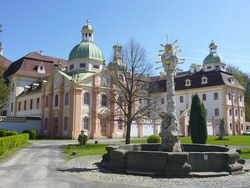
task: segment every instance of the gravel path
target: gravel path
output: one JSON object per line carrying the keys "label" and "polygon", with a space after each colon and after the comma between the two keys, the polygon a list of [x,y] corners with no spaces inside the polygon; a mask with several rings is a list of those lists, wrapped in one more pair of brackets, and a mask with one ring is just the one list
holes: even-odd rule
{"label": "gravel path", "polygon": [[[77,174],[81,178],[92,181],[90,180],[101,182],[109,184],[117,184],[126,185],[132,187],[180,187],[184,188],[189,187],[195,188],[202,187],[217,187],[215,188],[224,187],[250,187],[250,172],[242,175],[238,175],[222,177],[204,178],[182,178],[184,179],[179,178],[173,179],[159,178],[155,178],[144,176],[138,176],[123,174],[115,174],[100,166],[101,156],[99,155],[90,156],[80,157],[73,159],[67,163],[68,169],[69,172]],[[247,164],[250,165],[250,160],[247,160]]]}

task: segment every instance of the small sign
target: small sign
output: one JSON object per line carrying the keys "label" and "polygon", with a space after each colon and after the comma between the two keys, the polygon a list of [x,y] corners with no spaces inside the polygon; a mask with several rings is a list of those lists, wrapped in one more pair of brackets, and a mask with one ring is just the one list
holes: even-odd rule
{"label": "small sign", "polygon": [[208,160],[208,155],[204,155],[204,160]]}
{"label": "small sign", "polygon": [[24,117],[10,117],[0,116],[0,122],[27,122],[27,119]]}

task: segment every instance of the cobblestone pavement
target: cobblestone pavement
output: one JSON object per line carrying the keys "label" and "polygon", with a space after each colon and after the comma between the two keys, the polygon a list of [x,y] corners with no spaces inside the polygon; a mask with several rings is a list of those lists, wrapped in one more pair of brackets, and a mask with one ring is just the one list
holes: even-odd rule
{"label": "cobblestone pavement", "polygon": [[[111,172],[104,168],[100,167],[101,155],[96,155],[92,156],[87,156],[75,158],[71,160],[67,163],[67,167],[68,167],[67,171],[73,173],[78,174],[79,178],[101,182],[105,185],[105,183],[110,184],[124,185],[132,187],[174,187],[191,188],[189,187],[195,188],[204,187],[208,188],[217,187],[215,188],[224,187],[250,187],[250,172],[244,174],[238,175],[233,175],[223,177],[201,178],[178,178],[174,179],[158,178],[160,177],[155,178],[146,176],[139,176],[123,174],[115,174]],[[250,165],[250,160],[246,160],[247,164]]]}

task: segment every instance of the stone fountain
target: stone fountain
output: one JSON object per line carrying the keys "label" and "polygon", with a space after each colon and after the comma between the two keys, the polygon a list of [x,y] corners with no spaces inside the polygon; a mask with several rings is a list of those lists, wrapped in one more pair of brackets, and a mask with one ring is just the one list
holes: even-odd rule
{"label": "stone fountain", "polygon": [[198,177],[221,176],[243,172],[243,168],[244,160],[239,159],[239,151],[221,146],[194,144],[181,144],[179,138],[182,135],[178,132],[179,122],[176,116],[175,88],[174,83],[174,76],[177,65],[184,62],[179,62],[176,54],[181,51],[178,47],[173,47],[177,40],[171,44],[161,45],[165,49],[159,51],[164,53],[157,55],[161,57],[161,61],[155,63],[161,63],[167,76],[167,104],[166,112],[161,112],[159,115],[162,119],[160,135],[162,139],[162,144],[132,144],[117,146],[106,146],[107,154],[103,155],[102,166],[109,168],[112,172],[126,172],[130,174],[151,175],[163,175],[166,177],[174,178],[179,177],[191,177],[195,176]]}

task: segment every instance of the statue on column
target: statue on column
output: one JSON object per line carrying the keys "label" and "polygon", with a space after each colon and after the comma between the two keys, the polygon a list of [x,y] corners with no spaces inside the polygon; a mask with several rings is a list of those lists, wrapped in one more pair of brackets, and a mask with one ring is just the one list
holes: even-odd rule
{"label": "statue on column", "polygon": [[[167,77],[166,83],[167,93],[167,105],[166,112],[162,112],[158,115],[162,118],[162,121],[161,130],[159,135],[161,136],[162,140],[161,150],[164,151],[180,152],[182,151],[179,139],[180,138],[178,137],[183,135],[178,132],[179,126],[179,122],[177,117],[176,116],[176,108],[175,93],[175,89],[174,76],[176,71],[183,71],[179,69],[178,70],[177,65],[185,62],[177,62],[179,61],[176,55],[178,53],[182,50],[178,50],[179,46],[173,47],[173,46],[177,41],[178,40],[175,41],[171,44],[168,43],[168,36],[167,39],[167,44],[165,45],[161,44],[162,47],[164,47],[164,50],[160,50],[159,52],[165,52],[162,54],[158,54],[158,55],[161,59],[162,60],[155,63],[162,63],[162,67],[160,67],[156,68],[156,70],[163,67]],[[180,59],[180,60],[184,60],[185,59]]]}

